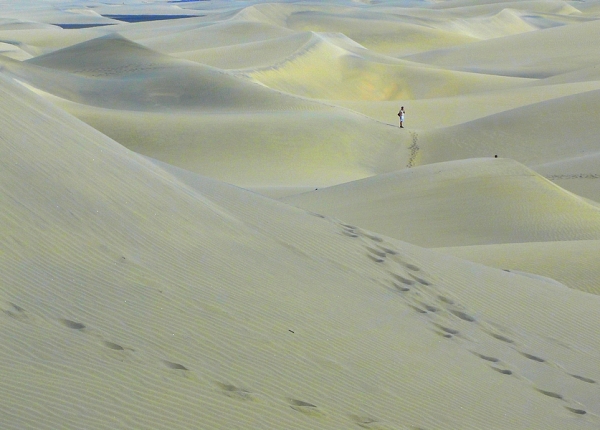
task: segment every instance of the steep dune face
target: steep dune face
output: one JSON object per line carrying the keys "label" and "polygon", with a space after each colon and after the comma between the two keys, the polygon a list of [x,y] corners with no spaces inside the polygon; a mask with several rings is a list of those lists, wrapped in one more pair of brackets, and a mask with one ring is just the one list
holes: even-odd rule
{"label": "steep dune face", "polygon": [[[7,427],[66,428],[213,427],[261,425],[266,428],[338,428],[371,425],[392,429],[406,424],[440,429],[450,421],[474,430],[491,421],[507,428],[517,423],[548,428],[594,428],[597,409],[597,363],[581,348],[599,348],[597,335],[587,322],[600,302],[544,282],[456,260],[329,219],[324,219],[209,179],[198,179],[194,185],[156,166],[6,80],[1,79],[2,187],[2,325],[3,409]],[[562,366],[547,367],[543,362],[559,360]]]}

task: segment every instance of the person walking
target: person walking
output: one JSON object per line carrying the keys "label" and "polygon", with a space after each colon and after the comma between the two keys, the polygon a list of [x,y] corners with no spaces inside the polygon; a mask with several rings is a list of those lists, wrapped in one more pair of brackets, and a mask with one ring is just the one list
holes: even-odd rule
{"label": "person walking", "polygon": [[400,128],[404,128],[403,125],[404,120],[405,116],[405,111],[403,105],[400,109],[400,110],[398,113],[400,125]]}

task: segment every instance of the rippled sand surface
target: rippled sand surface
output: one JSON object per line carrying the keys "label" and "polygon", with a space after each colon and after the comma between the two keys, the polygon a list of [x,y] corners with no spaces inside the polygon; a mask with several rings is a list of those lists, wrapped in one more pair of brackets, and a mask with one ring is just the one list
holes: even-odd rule
{"label": "rippled sand surface", "polygon": [[[596,429],[600,427],[600,337],[595,323],[600,311],[598,253],[600,249],[600,44],[600,1],[328,1],[324,2],[140,1],[40,1],[0,2],[0,428],[5,429],[512,429]],[[407,113],[401,129],[397,113],[402,105]]]}

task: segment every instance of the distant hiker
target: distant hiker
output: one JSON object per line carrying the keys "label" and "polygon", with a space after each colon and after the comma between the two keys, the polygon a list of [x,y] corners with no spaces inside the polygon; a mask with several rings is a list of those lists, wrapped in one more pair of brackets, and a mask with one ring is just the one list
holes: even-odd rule
{"label": "distant hiker", "polygon": [[405,115],[405,111],[403,105],[400,109],[400,110],[398,113],[400,125],[400,128],[403,128],[403,124]]}

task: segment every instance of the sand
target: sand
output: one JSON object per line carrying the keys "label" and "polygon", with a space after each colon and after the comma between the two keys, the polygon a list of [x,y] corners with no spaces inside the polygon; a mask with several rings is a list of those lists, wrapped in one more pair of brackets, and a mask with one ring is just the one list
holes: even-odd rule
{"label": "sand", "polygon": [[[598,33],[600,2],[524,1],[247,2],[87,1],[5,2],[0,10],[0,395],[0,426],[4,429],[571,429],[600,428],[600,337],[595,325],[600,305],[596,256],[600,247],[599,124]],[[406,108],[405,129],[398,128],[398,107]]]}

